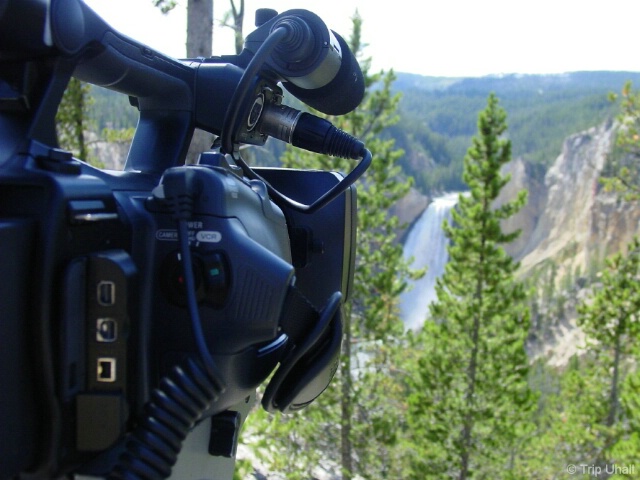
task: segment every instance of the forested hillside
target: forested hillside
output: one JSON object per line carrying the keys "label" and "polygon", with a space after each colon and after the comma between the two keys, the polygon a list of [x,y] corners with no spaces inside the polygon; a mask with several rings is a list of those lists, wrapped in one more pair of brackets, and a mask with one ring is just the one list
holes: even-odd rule
{"label": "forested hillside", "polygon": [[92,105],[89,114],[94,123],[93,125],[97,132],[102,132],[103,128],[120,129],[135,127],[137,121],[138,113],[136,108],[130,105],[128,96],[103,88],[91,86],[91,91]]}
{"label": "forested hillside", "polygon": [[454,79],[448,78],[424,77],[400,73],[393,87],[403,95],[400,105],[400,122],[389,131],[406,153],[402,163],[405,171],[416,179],[417,187],[427,193],[444,190],[456,190],[461,188],[462,159],[476,129],[476,117],[491,91],[497,95],[509,116],[509,137],[512,141],[514,158],[520,157],[539,166],[538,173],[542,178],[546,169],[560,152],[563,140],[570,135],[594,126],[615,114],[615,106],[607,99],[610,92],[619,92],[627,80],[640,85],[640,73],[626,72],[578,72],[559,75],[512,75]]}

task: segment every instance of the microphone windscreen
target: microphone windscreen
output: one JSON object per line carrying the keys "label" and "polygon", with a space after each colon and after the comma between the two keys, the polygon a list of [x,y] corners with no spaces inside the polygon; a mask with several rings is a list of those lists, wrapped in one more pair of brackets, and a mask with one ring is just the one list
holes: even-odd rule
{"label": "microphone windscreen", "polygon": [[344,39],[334,31],[333,33],[340,45],[342,56],[341,66],[336,75],[327,85],[316,89],[304,89],[290,82],[283,82],[283,86],[294,96],[309,106],[327,115],[342,115],[353,111],[360,103],[364,96],[364,77],[357,61]]}

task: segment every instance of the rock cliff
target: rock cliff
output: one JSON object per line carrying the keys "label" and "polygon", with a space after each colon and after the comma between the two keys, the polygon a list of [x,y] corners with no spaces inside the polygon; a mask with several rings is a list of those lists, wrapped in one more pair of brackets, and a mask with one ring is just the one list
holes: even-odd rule
{"label": "rock cliff", "polygon": [[564,141],[563,150],[541,180],[531,173],[531,167],[521,160],[512,161],[507,170],[513,178],[503,191],[502,200],[512,198],[519,189],[526,188],[529,193],[529,203],[502,227],[507,231],[522,229],[520,239],[507,247],[510,254],[521,263],[520,274],[523,278],[536,277],[538,290],[555,292],[552,301],[543,294],[538,293],[539,304],[532,320],[538,326],[529,343],[529,352],[533,358],[543,356],[552,365],[563,365],[584,344],[584,336],[576,324],[576,304],[588,295],[587,284],[603,266],[605,258],[618,251],[623,251],[634,235],[640,234],[640,206],[621,201],[618,195],[604,192],[599,180],[615,138],[615,127],[610,121],[599,126],[571,136]]}
{"label": "rock cliff", "polygon": [[602,191],[599,179],[614,140],[615,127],[611,121],[572,136],[565,140],[562,151],[545,175],[542,182],[527,174],[529,166],[521,160],[513,161],[509,169],[513,179],[502,193],[509,199],[518,189],[525,188],[529,191],[529,202],[518,215],[505,224],[505,230],[519,228],[523,231],[517,242],[509,246],[509,251],[521,264],[521,272],[525,275],[532,269],[544,262],[555,262],[560,274],[580,271],[586,273],[592,264],[601,264],[605,257],[624,248],[634,235],[640,233],[640,208],[621,201],[616,195]]}

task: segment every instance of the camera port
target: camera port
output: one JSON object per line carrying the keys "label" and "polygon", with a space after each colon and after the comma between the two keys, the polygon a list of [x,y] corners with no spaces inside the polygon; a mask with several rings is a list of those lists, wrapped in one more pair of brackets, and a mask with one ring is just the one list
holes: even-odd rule
{"label": "camera port", "polygon": [[111,343],[117,341],[117,323],[116,319],[112,318],[98,318],[96,324],[96,340],[101,343]]}
{"label": "camera port", "polygon": [[109,357],[101,357],[97,359],[97,378],[98,382],[106,382],[110,383],[116,381],[116,359]]}
{"label": "camera port", "polygon": [[115,304],[115,283],[111,281],[99,281],[97,288],[97,299],[99,304],[103,306],[111,306]]}

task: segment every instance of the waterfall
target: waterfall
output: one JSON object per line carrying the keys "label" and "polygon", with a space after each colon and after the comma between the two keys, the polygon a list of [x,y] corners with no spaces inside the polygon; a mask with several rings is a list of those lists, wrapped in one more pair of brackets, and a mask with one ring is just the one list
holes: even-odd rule
{"label": "waterfall", "polygon": [[400,300],[401,317],[406,327],[414,330],[420,328],[428,312],[428,305],[436,299],[435,288],[436,279],[444,272],[445,265],[448,259],[448,254],[446,249],[448,242],[442,229],[443,220],[450,220],[452,208],[456,205],[459,193],[451,193],[434,199],[410,229],[403,249],[405,259],[413,258],[412,268],[419,269],[427,267],[427,272],[423,278],[412,283],[409,291],[402,294]]}

